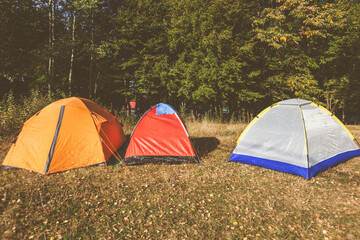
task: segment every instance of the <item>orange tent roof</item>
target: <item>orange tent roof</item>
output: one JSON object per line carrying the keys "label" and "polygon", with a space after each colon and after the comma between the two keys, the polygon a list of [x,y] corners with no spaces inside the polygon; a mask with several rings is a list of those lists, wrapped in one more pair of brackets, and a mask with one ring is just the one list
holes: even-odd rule
{"label": "orange tent roof", "polygon": [[57,101],[47,106],[40,111],[25,122],[16,142],[11,147],[3,163],[4,166],[20,168],[31,170],[43,174],[48,174],[75,168],[104,163],[108,160],[108,158],[127,140],[120,124],[113,115],[92,101],[82,98],[72,97]]}

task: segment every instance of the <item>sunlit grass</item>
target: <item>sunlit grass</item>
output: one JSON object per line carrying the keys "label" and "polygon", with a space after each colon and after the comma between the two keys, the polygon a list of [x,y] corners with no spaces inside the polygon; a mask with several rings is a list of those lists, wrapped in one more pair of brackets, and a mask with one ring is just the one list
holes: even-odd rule
{"label": "sunlit grass", "polygon": [[[228,159],[245,124],[231,124],[215,123],[204,120],[200,122],[187,121],[187,126],[195,148],[201,156],[202,164],[164,165],[149,165],[129,167],[133,174],[132,176],[125,168],[116,166],[83,168],[45,177],[23,170],[0,170],[0,237],[12,239],[56,239],[65,238],[76,239],[80,238],[129,239],[149,238],[154,239],[245,239],[360,239],[360,158],[352,159],[329,170],[315,177],[309,181],[301,177],[245,164],[229,163]],[[349,126],[349,130],[360,140],[360,126]],[[132,133],[129,127],[127,134]]]}

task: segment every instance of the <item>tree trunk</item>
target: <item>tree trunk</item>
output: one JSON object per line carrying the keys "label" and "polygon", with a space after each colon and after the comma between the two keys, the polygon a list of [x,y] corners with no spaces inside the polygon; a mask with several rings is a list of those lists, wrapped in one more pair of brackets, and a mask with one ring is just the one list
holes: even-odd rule
{"label": "tree trunk", "polygon": [[51,78],[53,82],[54,80],[54,51],[55,35],[55,31],[54,27],[55,23],[55,2],[56,1],[52,0],[52,11],[51,32],[51,36],[52,40],[51,44],[52,52],[52,61]]}
{"label": "tree trunk", "polygon": [[75,31],[76,17],[75,12],[73,12],[72,31],[72,36],[71,51],[70,66],[68,82],[68,94],[70,98],[72,95],[72,79],[73,71],[74,55],[74,51],[75,35]]}
{"label": "tree trunk", "polygon": [[93,94],[92,93],[92,70],[93,62],[93,58],[92,53],[90,59],[89,74],[89,98],[91,99]]}
{"label": "tree trunk", "polygon": [[95,30],[94,23],[94,16],[92,13],[91,18],[91,43],[90,58],[89,75],[89,98],[91,99],[93,95],[93,88],[92,83],[93,85],[92,76],[94,56],[94,34]]}
{"label": "tree trunk", "polygon": [[94,98],[96,98],[97,94],[97,87],[98,87],[97,83],[99,82],[100,78],[100,70],[98,70],[97,73],[97,77],[95,78],[94,85]]}
{"label": "tree trunk", "polygon": [[55,5],[54,0],[50,0],[48,1],[49,7],[49,52],[48,71],[48,88],[49,92],[51,92],[54,79],[54,54],[53,56],[54,50],[54,45],[55,37],[54,33],[55,11]]}
{"label": "tree trunk", "polygon": [[246,124],[250,123],[248,122],[249,118],[249,111],[247,108],[245,111],[245,120]]}
{"label": "tree trunk", "polygon": [[[126,94],[124,99],[125,101],[126,111],[126,115],[129,116],[131,112],[130,104],[128,100],[128,96]],[[129,89],[128,82],[125,78],[124,83],[124,87],[127,91]]]}

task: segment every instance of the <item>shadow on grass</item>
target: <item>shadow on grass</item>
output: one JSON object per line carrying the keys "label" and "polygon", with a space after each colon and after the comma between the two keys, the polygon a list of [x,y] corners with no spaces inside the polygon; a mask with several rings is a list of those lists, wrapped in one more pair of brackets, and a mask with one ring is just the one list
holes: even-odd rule
{"label": "shadow on grass", "polygon": [[200,159],[216,149],[220,142],[216,137],[202,137],[198,138],[191,138],[191,141],[194,148]]}
{"label": "shadow on grass", "polygon": [[[216,149],[220,142],[216,137],[203,137],[199,138],[191,138],[191,142],[197,154],[200,159]],[[122,159],[124,159],[126,151],[130,141],[130,135],[127,135],[127,140],[117,151],[120,155]],[[107,162],[108,165],[115,165],[119,163],[119,161],[113,156],[111,156]],[[173,164],[178,164],[182,162],[177,162],[179,163],[175,163]]]}
{"label": "shadow on grass", "polygon": [[354,182],[360,182],[360,175],[352,172],[346,172],[338,170],[336,169],[342,164],[347,164],[345,163],[339,163],[339,164],[328,169],[323,172],[322,172],[315,176],[315,178],[320,179],[324,179],[328,180],[330,179],[339,183],[346,184],[348,184]]}
{"label": "shadow on grass", "polygon": [[[118,149],[117,150],[117,151],[120,155],[122,160],[124,159],[126,151],[130,141],[130,135],[126,135],[126,139],[127,139],[125,143]],[[107,162],[107,165],[115,165],[119,163],[119,161],[113,156],[111,156]]]}

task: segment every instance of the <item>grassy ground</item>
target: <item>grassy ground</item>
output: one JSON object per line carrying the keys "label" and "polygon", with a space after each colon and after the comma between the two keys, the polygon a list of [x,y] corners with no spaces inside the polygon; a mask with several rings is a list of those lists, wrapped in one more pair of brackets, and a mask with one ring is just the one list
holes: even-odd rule
{"label": "grassy ground", "polygon": [[[301,177],[253,166],[227,162],[239,135],[245,126],[241,124],[224,124],[205,122],[188,122],[188,129],[203,164],[165,165],[150,165],[130,167],[133,176],[124,168],[115,166],[83,168],[45,177],[23,170],[0,170],[0,237],[12,239],[114,239],[118,238],[129,239],[281,239],[360,239],[360,158],[354,158],[315,177],[309,181]],[[351,132],[360,140],[360,126],[348,126]],[[124,129],[130,134],[130,127]]]}

